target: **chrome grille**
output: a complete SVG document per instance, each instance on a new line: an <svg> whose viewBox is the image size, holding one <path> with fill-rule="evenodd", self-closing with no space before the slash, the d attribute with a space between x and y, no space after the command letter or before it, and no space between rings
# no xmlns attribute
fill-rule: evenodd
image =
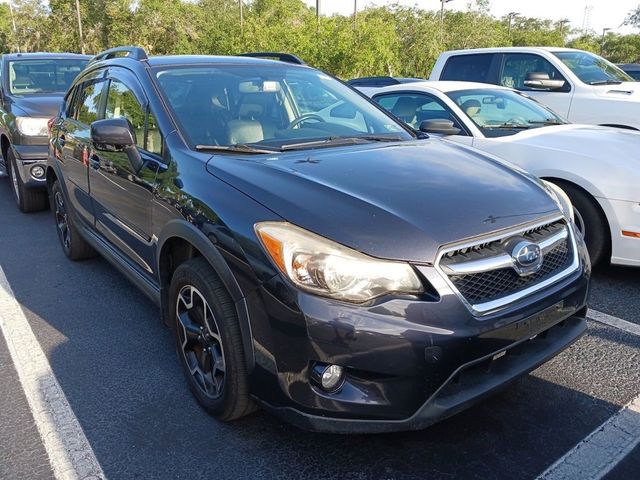
<svg viewBox="0 0 640 480"><path fill-rule="evenodd" d="M453 287L477 313L484 313L492 308L501 305L500 300L504 299L503 305L511 301L517 293L535 291L539 285L544 285L568 273L575 262L575 250L573 237L568 226L564 220L557 220L552 222L513 232L497 238L447 250L441 255L438 266L447 277ZM506 243L514 238L527 240L540 246L543 253L543 261L538 271L528 274L518 274Z"/></svg>

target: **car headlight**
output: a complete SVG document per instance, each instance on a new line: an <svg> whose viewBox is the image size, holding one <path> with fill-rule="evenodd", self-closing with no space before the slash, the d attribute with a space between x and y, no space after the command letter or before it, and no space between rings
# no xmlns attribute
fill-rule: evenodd
<svg viewBox="0 0 640 480"><path fill-rule="evenodd" d="M29 136L48 136L48 118L44 118L22 117L18 116L20 117L16 117L16 125L19 131L22 135Z"/></svg>
<svg viewBox="0 0 640 480"><path fill-rule="evenodd" d="M555 200L563 214L568 221L574 222L575 218L574 209L570 199L564 191L560 187L553 183L545 180L542 180L547 188L547 190Z"/></svg>
<svg viewBox="0 0 640 480"><path fill-rule="evenodd" d="M417 294L423 291L422 283L413 269L408 263L376 259L368 256L286 222L265 222L254 225L256 232L265 250L282 273L301 289L319 295L357 303L366 301L381 295L392 292Z"/></svg>

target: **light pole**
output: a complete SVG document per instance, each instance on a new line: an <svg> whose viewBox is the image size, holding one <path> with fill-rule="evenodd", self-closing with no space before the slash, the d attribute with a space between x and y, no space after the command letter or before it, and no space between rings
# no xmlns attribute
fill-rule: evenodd
<svg viewBox="0 0 640 480"><path fill-rule="evenodd" d="M508 18L508 35L509 39L511 37L512 23L515 17L519 16L519 12L511 12L507 14Z"/></svg>
<svg viewBox="0 0 640 480"><path fill-rule="evenodd" d="M354 26L354 30L356 29L357 25L357 0L354 0L354 21L353 19Z"/></svg>
<svg viewBox="0 0 640 480"><path fill-rule="evenodd" d="M602 36L601 40L600 49L600 56L604 55L603 54L605 39L606 33L612 29L610 28L603 28Z"/></svg>
<svg viewBox="0 0 640 480"><path fill-rule="evenodd" d="M243 26L244 22L243 5L243 0L239 0L239 17L241 33L241 36L243 36Z"/></svg>
<svg viewBox="0 0 640 480"><path fill-rule="evenodd" d="M84 43L82 25L80 7L79 0L76 0L76 10L78 26L81 51L82 54L85 54L85 47Z"/></svg>
<svg viewBox="0 0 640 480"><path fill-rule="evenodd" d="M8 5L9 3L9 8L11 17L13 33L13 37L14 43L17 48L17 52L20 53L20 46L18 41L17 40L17 31L14 14L11 0L9 0Z"/></svg>
<svg viewBox="0 0 640 480"><path fill-rule="evenodd" d="M453 0L441 0L440 19L441 40L441 43L444 43L444 4Z"/></svg>
<svg viewBox="0 0 640 480"><path fill-rule="evenodd" d="M563 40L563 45L564 43L564 27L565 25L570 23L570 20L568 19L563 19L558 22L560 30L560 33Z"/></svg>

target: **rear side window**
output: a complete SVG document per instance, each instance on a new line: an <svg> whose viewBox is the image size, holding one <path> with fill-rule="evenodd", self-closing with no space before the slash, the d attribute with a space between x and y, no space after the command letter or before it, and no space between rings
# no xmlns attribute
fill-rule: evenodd
<svg viewBox="0 0 640 480"><path fill-rule="evenodd" d="M494 54L473 54L469 55L458 55L450 57L447 61L441 75L440 80L446 80L467 81L485 83L489 82L489 73Z"/></svg>

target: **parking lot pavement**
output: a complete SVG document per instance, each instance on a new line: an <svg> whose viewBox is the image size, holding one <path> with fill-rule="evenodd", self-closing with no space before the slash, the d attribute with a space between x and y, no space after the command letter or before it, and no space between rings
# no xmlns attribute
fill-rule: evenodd
<svg viewBox="0 0 640 480"><path fill-rule="evenodd" d="M7 184L0 181L0 265L106 476L111 479L150 478L205 478L440 479L492 479L535 478L640 393L640 337L597 322L590 322L588 333L565 352L498 395L425 431L369 436L341 436L309 433L296 429L263 412L230 424L220 424L204 413L192 399L175 358L174 342L168 329L159 322L157 308L102 259L76 263L67 261L58 244L50 214L21 215L13 205ZM637 280L623 278L627 269L608 268L596 274L594 282L594 303L597 309L637 323L640 303ZM627 473L640 471L638 448L609 473L609 479L628 478ZM22 424L7 422L0 416L5 434L0 434L0 452L21 435ZM0 412L20 408L13 396L0 395Z"/></svg>

